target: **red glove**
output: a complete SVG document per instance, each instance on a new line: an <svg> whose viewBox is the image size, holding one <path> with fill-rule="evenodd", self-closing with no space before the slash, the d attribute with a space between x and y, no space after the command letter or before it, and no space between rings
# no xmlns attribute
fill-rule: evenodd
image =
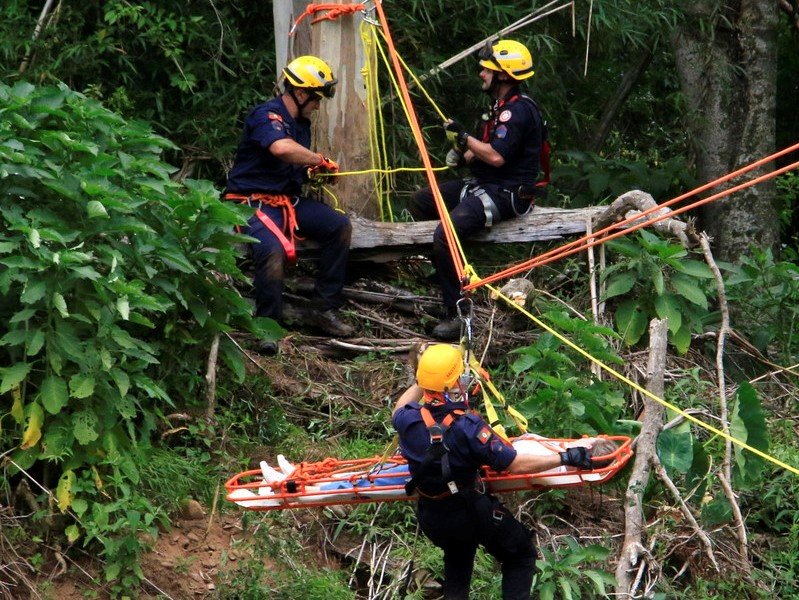
<svg viewBox="0 0 799 600"><path fill-rule="evenodd" d="M320 161L310 169L311 174L323 173L327 173L331 174L339 172L339 168L338 164L327 157L323 155L319 154Z"/></svg>

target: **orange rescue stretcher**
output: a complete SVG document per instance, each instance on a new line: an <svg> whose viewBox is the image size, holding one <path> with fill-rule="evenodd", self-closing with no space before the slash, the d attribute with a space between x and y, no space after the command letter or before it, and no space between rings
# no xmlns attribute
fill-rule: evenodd
<svg viewBox="0 0 799 600"><path fill-rule="evenodd" d="M249 510L263 511L418 499L416 495L408 496L405 491L405 483L410 479L405 458L397 454L387 459L377 456L362 459L342 460L328 458L318 462L300 462L291 474L278 481L267 482L261 470L248 470L235 475L226 482L227 500ZM579 470L563 467L531 474L500 473L483 466L479 478L486 491L496 493L522 491L545 487L567 487L608 482L632 457L631 438L626 436L599 436L615 442L618 447L612 454L594 457L595 461L610 462L605 467L588 470ZM529 435L510 439L510 442L532 440L544 447L550 445L553 451L563 449L563 444L580 440L547 438Z"/></svg>

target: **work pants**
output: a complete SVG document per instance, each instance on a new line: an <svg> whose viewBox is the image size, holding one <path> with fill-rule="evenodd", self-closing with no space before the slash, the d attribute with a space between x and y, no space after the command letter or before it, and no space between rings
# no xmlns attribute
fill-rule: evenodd
<svg viewBox="0 0 799 600"><path fill-rule="evenodd" d="M457 237L462 241L468 240L486 227L486 208L480 197L469 189L463 191L469 180L460 179L444 182L438 186L448 211ZM433 235L433 259L442 289L443 303L449 318L457 315L456 305L461 296L461 283L458 279L449 246L440 222ZM494 223L524 214L530 207L529 201L525 202L502 190L501 186L490 184L480 184L496 206L496 211L493 216ZM415 193L409 205L409 211L415 220L428 220L439 219L432 191L427 187Z"/></svg>
<svg viewBox="0 0 799 600"><path fill-rule="evenodd" d="M475 492L468 494L461 493L442 500L420 499L417 513L421 529L431 542L444 551L444 600L468 600L476 550L480 545L502 564L502 600L529 600L535 568L536 553L530 530L522 524L493 496Z"/></svg>
<svg viewBox="0 0 799 600"><path fill-rule="evenodd" d="M317 277L315 282L313 306L315 310L323 311L342 306L341 292L345 281L351 235L351 225L348 217L319 201L305 197L297 197L295 207L299 236L316 242L320 245ZM284 274L287 258L280 241L254 214L250 219L244 233L258 239L259 243L252 246L251 251L254 264L254 280L256 307L256 316L267 317L280 321L282 317L282 297ZM260 210L282 230L284 226L282 208L262 205Z"/></svg>

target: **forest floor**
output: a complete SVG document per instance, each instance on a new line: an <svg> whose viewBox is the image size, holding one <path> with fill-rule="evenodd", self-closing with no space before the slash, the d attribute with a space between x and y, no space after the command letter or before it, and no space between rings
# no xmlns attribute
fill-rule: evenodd
<svg viewBox="0 0 799 600"><path fill-rule="evenodd" d="M258 342L241 335L233 337L248 355L247 373L265 375L270 387L270 398L258 398L262 408L279 406L287 422L309 429L321 420L328 420L324 443L301 444L290 449L292 460L320 460L346 436L359 432L389 440L388 428L375 417L386 413L397 396L413 379L409 358L419 343L431 340L426 333L437 320L438 299L431 295L417 295L371 282L349 288L350 302L345 314L358 330L354 339L332 340L299 325L280 341L280 355L266 358L253 351ZM234 598L224 588L256 560L269 576L285 568L256 548L260 541L254 534L261 526L284 529L304 547L303 565L346 571L345 579L353 579L359 567L356 557L361 541L345 532L331 543L329 520L318 510L283 511L279 514L246 512L225 501L223 488L215 501L204 504L188 498L181 514L171 516L170 526L161 530L151 550L143 556L141 566L145 579L140 588L138 598L176 600ZM612 573L624 531L624 481L601 486L544 492L508 495L503 498L511 509L537 524L539 548L554 548L571 536L580 543L609 545L611 561L603 568ZM25 594L10 597L41 600L77 600L89 597L106 598L104 579L99 559L73 546L68 558L58 551L44 552L35 573L29 573ZM482 298L473 311L474 345L488 365L507 355L509 350L532 342L534 334L528 324L520 324L515 315ZM662 526L669 531L669 561L677 566L690 564L693 577L706 571L700 546L677 511L651 515L655 537ZM285 448L264 445L250 453L252 469L264 458L272 465L278 452L286 452ZM430 591L424 597L436 598L441 588L430 576L416 581ZM302 307L304 297L296 289L288 292L289 300ZM732 536L725 535L719 547L733 547ZM530 516L533 503L538 503L535 517Z"/></svg>

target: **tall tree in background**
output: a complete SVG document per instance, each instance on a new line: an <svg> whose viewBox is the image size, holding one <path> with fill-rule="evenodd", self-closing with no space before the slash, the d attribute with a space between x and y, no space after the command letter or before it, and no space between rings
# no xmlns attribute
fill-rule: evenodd
<svg viewBox="0 0 799 600"><path fill-rule="evenodd" d="M677 67L688 107L694 115L693 132L699 180L709 181L773 152L775 148L775 115L777 60L776 44L777 4L772 0L729 1L719 2L712 1L685 4L690 16L674 32L672 40ZM774 204L774 185L767 183L744 190L727 199L706 205L703 214L703 227L713 237L718 256L734 261L751 247L774 248L779 240L779 225Z"/></svg>

